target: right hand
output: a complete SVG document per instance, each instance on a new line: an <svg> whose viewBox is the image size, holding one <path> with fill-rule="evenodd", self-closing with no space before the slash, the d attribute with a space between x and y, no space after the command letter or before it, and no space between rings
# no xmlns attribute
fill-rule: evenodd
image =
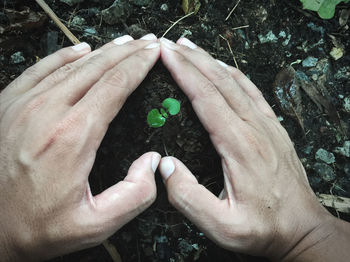
<svg viewBox="0 0 350 262"><path fill-rule="evenodd" d="M197 182L195 177L182 162L172 156L161 159L160 170L166 185L169 202L200 228L208 237L223 247L235 251L270 257L275 260L292 259L314 244L312 240L324 237L326 225L334 224L334 219L318 202L308 182L306 174L286 131L280 124L271 108L255 85L240 71L215 60L210 55L187 39L181 38L176 44L164 39L161 42L161 59L180 87L189 98L196 113L209 134L214 145L222 160L224 183L224 190L218 198Z"/></svg>

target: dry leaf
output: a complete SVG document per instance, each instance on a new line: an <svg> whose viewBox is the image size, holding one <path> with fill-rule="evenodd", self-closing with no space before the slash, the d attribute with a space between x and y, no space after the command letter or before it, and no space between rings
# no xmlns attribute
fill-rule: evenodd
<svg viewBox="0 0 350 262"><path fill-rule="evenodd" d="M184 0L182 1L182 5L183 11L184 11L186 15L192 12L196 13L195 14L199 11L201 4L199 0Z"/></svg>
<svg viewBox="0 0 350 262"><path fill-rule="evenodd" d="M276 76L275 81L273 86L274 88L274 93L276 100L280 107L283 112L287 115L294 117L298 122L304 131L302 115L302 109L300 89L299 85L296 79L296 73L293 67L289 66L279 72Z"/></svg>
<svg viewBox="0 0 350 262"><path fill-rule="evenodd" d="M23 31L41 27L47 18L45 14L37 12L35 12L31 10L27 7L23 7L23 10L19 11L10 9L4 9L4 13L7 17L9 19L10 23L8 26L4 26L0 25L0 34L7 32Z"/></svg>

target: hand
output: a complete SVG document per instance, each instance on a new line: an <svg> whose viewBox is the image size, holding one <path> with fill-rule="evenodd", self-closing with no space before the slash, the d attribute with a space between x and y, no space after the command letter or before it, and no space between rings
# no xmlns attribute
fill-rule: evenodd
<svg viewBox="0 0 350 262"><path fill-rule="evenodd" d="M160 165L160 170L166 185L169 201L181 212L199 227L207 236L220 245L231 250L269 257L277 261L286 260L311 261L315 252L319 257L313 261L341 261L342 256L350 249L344 247L350 239L349 225L334 218L319 204L309 185L304 168L298 158L287 132L280 124L271 108L255 85L238 70L214 59L203 50L187 39L181 38L176 44L165 39L161 40L161 58L177 83L189 98L196 113L209 134L214 145L222 160L224 183L224 190L218 198L200 184L183 163L172 157L162 158ZM334 248L330 253L327 245L335 239L339 245L332 244ZM342 234L347 231L347 235Z"/></svg>
<svg viewBox="0 0 350 262"><path fill-rule="evenodd" d="M95 159L96 152L111 121L123 105L128 96L141 82L159 58L160 50L156 37L152 34L141 40L134 40L129 36L121 37L93 52L87 44L83 43L77 46L65 48L42 60L27 70L1 93L0 100L0 233L0 256L3 261L27 261L50 258L62 254L92 246L97 245L146 208L154 201L156 194L154 172L158 165L161 156L157 153L150 152L143 155L132 164L124 180L96 196L92 196L88 181L89 174Z"/></svg>

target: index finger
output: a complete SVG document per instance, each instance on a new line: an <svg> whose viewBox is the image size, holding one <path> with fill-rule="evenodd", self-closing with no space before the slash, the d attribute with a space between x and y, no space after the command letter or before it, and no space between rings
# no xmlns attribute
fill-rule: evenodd
<svg viewBox="0 0 350 262"><path fill-rule="evenodd" d="M170 72L177 83L189 98L200 120L210 135L220 155L224 155L233 150L224 150L232 145L231 143L235 144L237 148L238 141L242 141L243 137L242 136L243 132L246 128L244 121L237 115L227 103L225 99L213 83L208 79L189 61L181 54L175 50L173 50L179 47L174 43L169 42L166 40L161 40L161 56L163 62Z"/></svg>

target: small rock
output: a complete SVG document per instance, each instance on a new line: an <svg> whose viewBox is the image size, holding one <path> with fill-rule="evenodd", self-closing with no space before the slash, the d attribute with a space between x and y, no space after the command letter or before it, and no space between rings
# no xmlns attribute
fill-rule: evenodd
<svg viewBox="0 0 350 262"><path fill-rule="evenodd" d="M20 52L17 52L11 55L11 61L9 61L13 64L19 64L25 62L25 58L23 56L22 52L18 51Z"/></svg>
<svg viewBox="0 0 350 262"><path fill-rule="evenodd" d="M75 16L72 20L71 22L72 26L81 26L86 23L85 19L84 18L79 16Z"/></svg>
<svg viewBox="0 0 350 262"><path fill-rule="evenodd" d="M73 6L74 5L82 2L85 0L60 0L60 1L69 5L69 6Z"/></svg>
<svg viewBox="0 0 350 262"><path fill-rule="evenodd" d="M350 96L349 96L345 98L344 98L343 102L343 106L344 110L348 113L350 113Z"/></svg>
<svg viewBox="0 0 350 262"><path fill-rule="evenodd" d="M315 159L318 161L324 162L328 164L336 163L335 162L335 157L333 153L329 152L326 150L322 148L318 149L315 155Z"/></svg>
<svg viewBox="0 0 350 262"><path fill-rule="evenodd" d="M133 10L128 0L115 0L113 4L108 8L106 9L101 12L103 20L108 24L113 25L125 20L130 16Z"/></svg>
<svg viewBox="0 0 350 262"><path fill-rule="evenodd" d="M140 6L148 6L152 0L132 0L131 2L135 5Z"/></svg>
<svg viewBox="0 0 350 262"><path fill-rule="evenodd" d="M350 163L346 163L344 166L344 171L346 175L350 178Z"/></svg>
<svg viewBox="0 0 350 262"><path fill-rule="evenodd" d="M332 168L326 164L324 163L315 163L314 166L314 170L315 170L317 174L319 174L321 178L325 181L329 182L334 180L336 177L336 176Z"/></svg>
<svg viewBox="0 0 350 262"><path fill-rule="evenodd" d="M261 34L258 35L259 40L261 44L267 43L272 42L270 43L275 43L279 40L278 39L274 33L270 30L265 36Z"/></svg>
<svg viewBox="0 0 350 262"><path fill-rule="evenodd" d="M307 28L308 27L312 30L316 32L319 32L323 38L325 31L325 29L324 28L320 26L316 26L313 22L311 22L307 24Z"/></svg>
<svg viewBox="0 0 350 262"><path fill-rule="evenodd" d="M308 155L310 154L313 148L313 146L311 145L307 145L309 146L306 146L303 150L304 153Z"/></svg>
<svg viewBox="0 0 350 262"><path fill-rule="evenodd" d="M345 141L343 145L343 147L336 147L334 150L334 152L339 154L341 155L349 158L350 156L350 141Z"/></svg>
<svg viewBox="0 0 350 262"><path fill-rule="evenodd" d="M88 28L84 29L84 36L98 35L96 34L98 34L95 28L91 27L92 28Z"/></svg>
<svg viewBox="0 0 350 262"><path fill-rule="evenodd" d="M169 9L167 4L165 3L161 5L160 10L164 12L167 12L168 10Z"/></svg>
<svg viewBox="0 0 350 262"><path fill-rule="evenodd" d="M344 50L341 48L337 47L333 47L330 53L330 54L334 60L337 60L341 58L341 56L342 58L344 54Z"/></svg>
<svg viewBox="0 0 350 262"><path fill-rule="evenodd" d="M313 67L317 65L318 59L314 57L310 56L308 57L304 60L303 59L302 66L305 67Z"/></svg>

